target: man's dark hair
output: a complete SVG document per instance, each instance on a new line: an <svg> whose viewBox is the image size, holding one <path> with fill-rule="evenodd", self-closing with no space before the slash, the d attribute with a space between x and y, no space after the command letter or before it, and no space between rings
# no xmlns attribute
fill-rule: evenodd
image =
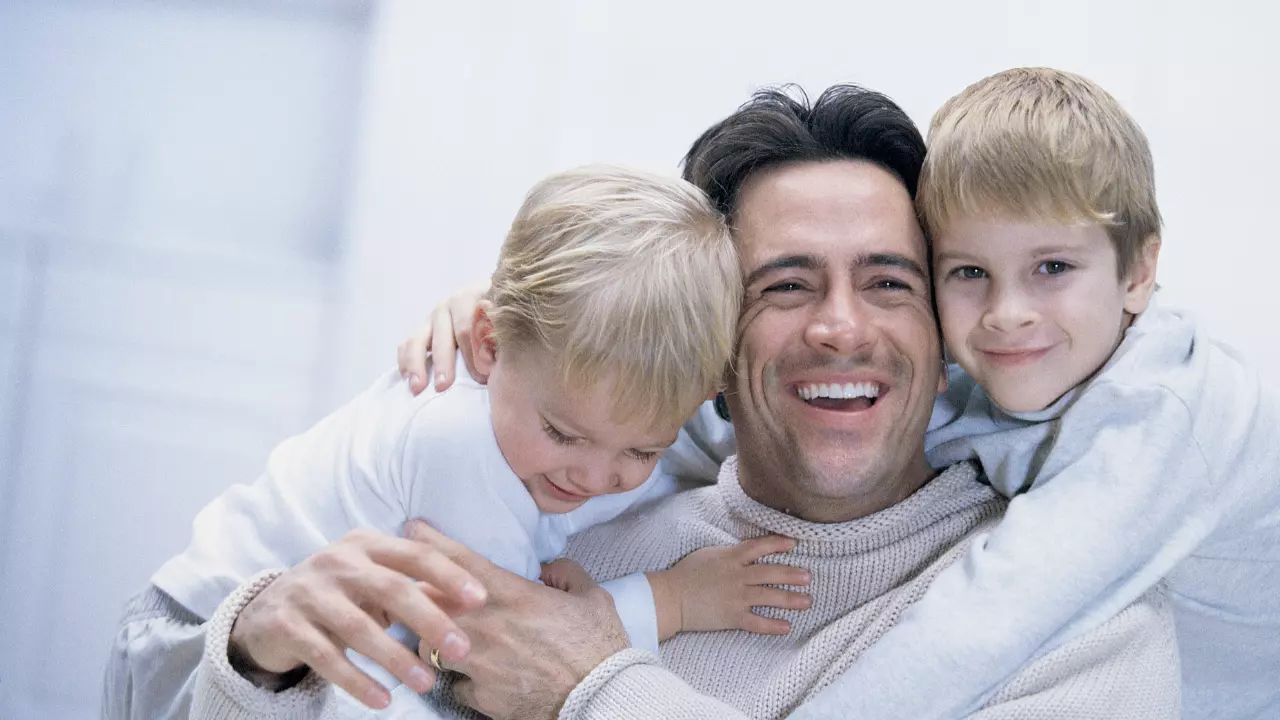
<svg viewBox="0 0 1280 720"><path fill-rule="evenodd" d="M744 106L702 134L683 159L683 177L704 191L720 211L732 219L741 188L755 172L786 164L846 159L869 161L898 176L914 200L925 151L924 138L906 113L887 96L852 84L838 84L826 89L813 104L797 85L760 89Z"/></svg>

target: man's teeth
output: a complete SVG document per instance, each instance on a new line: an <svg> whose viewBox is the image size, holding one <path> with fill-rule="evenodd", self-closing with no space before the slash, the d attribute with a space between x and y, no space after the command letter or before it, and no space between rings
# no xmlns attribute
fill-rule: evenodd
<svg viewBox="0 0 1280 720"><path fill-rule="evenodd" d="M797 391L801 398L807 401L816 398L849 399L856 398L877 398L881 390L877 383L865 382L860 383L830 384L821 383L798 386Z"/></svg>

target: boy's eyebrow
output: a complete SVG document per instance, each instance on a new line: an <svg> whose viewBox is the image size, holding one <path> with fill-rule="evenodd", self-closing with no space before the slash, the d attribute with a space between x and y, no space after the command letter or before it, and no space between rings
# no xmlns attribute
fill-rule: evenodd
<svg viewBox="0 0 1280 720"><path fill-rule="evenodd" d="M806 254L798 254L780 257L760 265L749 273L744 280L744 287L749 287L763 276L778 270L793 268L812 270L818 270L824 268L826 264L823 260L815 256Z"/></svg>
<svg viewBox="0 0 1280 720"><path fill-rule="evenodd" d="M952 251L943 251L936 254L935 259L936 262L940 262L950 260L974 260L971 256L965 253L961 253Z"/></svg>
<svg viewBox="0 0 1280 720"><path fill-rule="evenodd" d="M1087 248L1083 246L1058 244L1056 245L1048 245L1034 248L1028 253L1032 256L1042 256L1059 254L1071 252L1077 252ZM942 251L937 254L935 258L937 262L960 260L973 260L976 259L966 253L962 253L951 251Z"/></svg>
<svg viewBox="0 0 1280 720"><path fill-rule="evenodd" d="M1058 254L1066 252L1074 252L1083 249L1083 246L1057 244L1059 245L1048 245L1034 248L1030 254L1037 256Z"/></svg>

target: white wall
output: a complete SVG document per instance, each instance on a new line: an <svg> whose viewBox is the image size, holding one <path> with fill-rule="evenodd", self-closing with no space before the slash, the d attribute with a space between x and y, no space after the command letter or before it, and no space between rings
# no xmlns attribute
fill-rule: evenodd
<svg viewBox="0 0 1280 720"><path fill-rule="evenodd" d="M1280 59L1271 32L1278 14L1271 3L1133 0L917 2L700 2L653 0L641 3L579 0L457 4L386 0L377 27L347 276L349 299L334 400L366 384L372 374L393 362L393 347L449 289L488 273L507 224L527 186L546 173L589 161L623 162L676 173L678 160L699 132L734 109L760 84L796 81L814 93L837 81L857 81L894 96L923 127L942 101L984 75L1015 65L1047 65L1080 72L1102 83L1135 115L1152 140L1167 231L1160 280L1174 298L1195 306L1219 336L1240 348L1271 378L1280 380L1280 331L1272 277L1280 250L1271 222L1280 137L1273 130Z"/></svg>
<svg viewBox="0 0 1280 720"><path fill-rule="evenodd" d="M0 579L0 719L85 720L99 716L103 667L125 602L163 561L186 546L195 512L232 483L253 481L273 444L317 420L328 370L341 246L369 24L368 5L348 0L170 0L0 0Z"/></svg>

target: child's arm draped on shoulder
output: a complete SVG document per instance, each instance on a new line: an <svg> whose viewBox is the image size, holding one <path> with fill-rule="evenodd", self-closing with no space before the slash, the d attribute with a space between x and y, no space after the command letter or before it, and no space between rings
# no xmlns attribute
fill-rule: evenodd
<svg viewBox="0 0 1280 720"><path fill-rule="evenodd" d="M1156 387L1135 392L1103 383L1087 391L1063 418L1057 438L1032 490L1013 499L998 526L976 539L964 558L938 575L924 596L836 682L792 717L823 718L831 716L949 718L971 711L1007 677L1033 659L1113 617L1159 582L1213 527L1221 510L1215 503L1206 460L1192 436L1192 419L1186 406L1169 391ZM1117 421L1099 425L1102 417Z"/></svg>

